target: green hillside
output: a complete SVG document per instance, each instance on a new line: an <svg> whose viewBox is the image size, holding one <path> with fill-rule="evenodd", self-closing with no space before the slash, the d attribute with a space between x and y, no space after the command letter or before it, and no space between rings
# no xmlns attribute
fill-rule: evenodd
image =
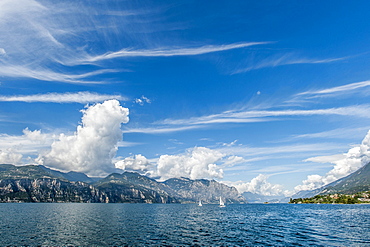
<svg viewBox="0 0 370 247"><path fill-rule="evenodd" d="M328 186L321 192L318 194L333 194L337 193L342 194L354 194L359 192L368 191L370 190L370 163L367 164L355 172L348 176L344 178L338 183L337 183L333 186Z"/></svg>

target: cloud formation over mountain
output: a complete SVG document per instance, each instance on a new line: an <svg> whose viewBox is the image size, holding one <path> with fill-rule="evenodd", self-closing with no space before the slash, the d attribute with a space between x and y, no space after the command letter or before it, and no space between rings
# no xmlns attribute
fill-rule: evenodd
<svg viewBox="0 0 370 247"><path fill-rule="evenodd" d="M318 162L325 163L329 161L330 163L334 164L334 168L323 176L317 175L309 175L306 180L303 181L302 184L295 187L295 191L308 190L312 190L335 181L352 173L370 162L370 129L361 144L348 150L339 160L337 155L333 156L333 160L328 159L326 156L322 157L315 157L307 159L306 161Z"/></svg>
<svg viewBox="0 0 370 247"><path fill-rule="evenodd" d="M223 170L215 164L220 161L225 155L215 150L203 147L196 147L188 150L185 154L179 155L161 155L158 161L157 171L162 180L174 177L187 177L192 179L209 178L223 178Z"/></svg>
<svg viewBox="0 0 370 247"><path fill-rule="evenodd" d="M93 105L82 111L83 115L82 120L82 124L77 127L77 131L72 135L60 134L59 138L51 146L50 152L45 155L39 157L39 162L45 165L67 171L71 170L86 173L93 176L100 176L111 172L115 170L112 160L115 155L118 148L117 143L122 140L122 135L121 124L129 122L129 110L121 106L117 100L110 100L97 104Z"/></svg>
<svg viewBox="0 0 370 247"><path fill-rule="evenodd" d="M150 175L150 170L152 170L153 165L150 163L146 157L140 154L124 158L123 160L119 160L119 161L115 163L115 167L122 170L136 171L140 173L143 173L147 175Z"/></svg>
<svg viewBox="0 0 370 247"><path fill-rule="evenodd" d="M134 171L152 177L157 178L162 181L171 178L179 178L184 177L192 179L199 179L206 178L210 179L219 178L219 179L223 178L223 168L228 167L241 162L243 158L233 155L231 156L213 149L205 147L196 147L187 149L185 153L174 155L167 155L169 154L162 155L156 160L149 161L147 158L140 154L125 158L115 163L116 168L129 171Z"/></svg>
<svg viewBox="0 0 370 247"><path fill-rule="evenodd" d="M0 150L0 163L5 164L18 164L21 162L22 156L22 155L16 152L12 149L9 149L5 150Z"/></svg>
<svg viewBox="0 0 370 247"><path fill-rule="evenodd" d="M283 192L283 186L278 184L272 184L267 181L268 176L263 174L259 174L258 176L254 178L249 182L244 182L240 181L236 182L227 182L227 184L236 187L240 193L247 192L249 192L266 196L281 196Z"/></svg>

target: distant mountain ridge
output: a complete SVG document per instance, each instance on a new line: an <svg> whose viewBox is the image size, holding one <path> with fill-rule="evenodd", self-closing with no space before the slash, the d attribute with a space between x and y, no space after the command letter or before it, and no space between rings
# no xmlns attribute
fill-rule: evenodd
<svg viewBox="0 0 370 247"><path fill-rule="evenodd" d="M324 190L319 193L321 194L331 194L335 193L348 194L353 194L359 192L365 191L369 191L370 189L370 163L369 163L346 177L336 181L336 183L333 183L327 186L326 186Z"/></svg>
<svg viewBox="0 0 370 247"><path fill-rule="evenodd" d="M79 181L70 181L65 178L71 175L68 173L64 173L52 170L42 166L33 165L23 166L17 166L6 164L0 164L0 202L106 202L107 198L106 195L87 183Z"/></svg>
<svg viewBox="0 0 370 247"><path fill-rule="evenodd" d="M300 198L308 198L312 197L316 195L335 194L335 193L342 194L354 194L358 192L366 191L370 191L370 162L358 170L347 176L333 182L317 189L309 191L301 191L292 196L293 199Z"/></svg>
<svg viewBox="0 0 370 247"><path fill-rule="evenodd" d="M104 178L98 180L90 178L83 173L73 172L64 173L42 166L34 165L20 166L16 166L8 164L0 164L0 202L98 202L105 203L109 202L114 203L194 203L201 199L205 203L217 203L221 195L227 203L246 203L246 201L238 192L236 188L225 185L213 180L199 179L201 180L193 180L185 178L174 179L170 179L164 182L160 182L134 172L125 172L121 174L115 173L111 174Z"/></svg>
<svg viewBox="0 0 370 247"><path fill-rule="evenodd" d="M114 173L94 183L95 187L106 194L109 198L109 202L120 203L126 202L137 203L177 203L181 202L181 199L168 192L171 189L154 180L136 173L130 172L125 172L122 174Z"/></svg>
<svg viewBox="0 0 370 247"><path fill-rule="evenodd" d="M193 180L186 178L172 178L162 182L170 188L175 191L177 197L185 199L190 202L201 200L205 203L218 203L220 196L222 197L224 202L229 203L245 203L247 202L243 196L241 196L235 187L231 187L213 180L209 180L203 179Z"/></svg>
<svg viewBox="0 0 370 247"><path fill-rule="evenodd" d="M70 181L76 182L79 181L83 182L90 183L94 182L95 180L89 177L85 174L80 172L76 172L72 171L65 173L59 171L53 170L44 166L41 165L37 166L43 169L48 173L57 177L61 177Z"/></svg>
<svg viewBox="0 0 370 247"><path fill-rule="evenodd" d="M267 196L255 193L249 192L245 192L241 195L250 203L267 203L265 202L272 203L285 203L289 201L289 198L288 198L284 196Z"/></svg>

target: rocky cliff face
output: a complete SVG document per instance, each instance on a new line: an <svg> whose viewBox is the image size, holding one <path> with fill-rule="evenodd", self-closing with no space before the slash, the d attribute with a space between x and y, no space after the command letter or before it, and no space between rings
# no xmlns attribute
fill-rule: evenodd
<svg viewBox="0 0 370 247"><path fill-rule="evenodd" d="M214 180L207 180L205 179L193 180L186 178L171 178L163 183L173 190L178 197L182 198L183 201L191 202L195 202L201 200L205 203L218 203L221 196L225 203L246 203L245 198L241 196L235 187L230 187L224 184L218 182Z"/></svg>
<svg viewBox="0 0 370 247"><path fill-rule="evenodd" d="M124 172L126 173L120 174L114 173L103 179L99 181L94 184L99 190L107 194L109 202L120 203L178 203L180 202L177 198L166 192L166 188L162 185L154 180L136 173Z"/></svg>
<svg viewBox="0 0 370 247"><path fill-rule="evenodd" d="M106 194L100 191L88 184L81 182L75 182L63 181L58 179L44 178L38 179L6 179L0 180L0 202L86 202L107 202L108 198Z"/></svg>
<svg viewBox="0 0 370 247"><path fill-rule="evenodd" d="M71 172L65 173L57 171L41 166L30 165L28 166L17 166L0 164L0 202L74 202L127 203L194 203L201 199L204 203L218 203L220 195L225 203L245 203L246 201L238 192L234 187L230 187L213 180L192 180L185 178L173 178L161 183L153 179L131 172L125 172L122 174L114 173L96 182L92 182L88 183L80 181L74 181L80 178L85 181L93 181L84 174Z"/></svg>
<svg viewBox="0 0 370 247"><path fill-rule="evenodd" d="M336 193L345 194L353 194L358 192L369 191L370 189L370 163L368 163L368 164L359 169L348 176L337 181L337 182L328 185L320 192L321 196L323 194L332 194Z"/></svg>
<svg viewBox="0 0 370 247"><path fill-rule="evenodd" d="M6 164L0 164L0 202L105 202L109 199L106 194L100 191L90 184L78 181L70 181L63 176L70 173L64 173L52 170L42 166L31 165L25 166L17 166Z"/></svg>

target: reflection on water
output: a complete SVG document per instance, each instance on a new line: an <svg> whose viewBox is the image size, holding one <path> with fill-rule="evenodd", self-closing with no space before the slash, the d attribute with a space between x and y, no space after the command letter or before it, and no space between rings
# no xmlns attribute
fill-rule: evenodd
<svg viewBox="0 0 370 247"><path fill-rule="evenodd" d="M0 245L78 245L82 246L93 245L103 246L126 245L172 245L241 246L249 245L278 246L296 245L335 246L344 246L353 245L357 246L370 245L370 205L319 205L261 204L229 205L225 208L221 208L216 205L205 205L201 207L191 204L79 204L67 203L65 204L0 204L0 230L1 234Z"/></svg>

